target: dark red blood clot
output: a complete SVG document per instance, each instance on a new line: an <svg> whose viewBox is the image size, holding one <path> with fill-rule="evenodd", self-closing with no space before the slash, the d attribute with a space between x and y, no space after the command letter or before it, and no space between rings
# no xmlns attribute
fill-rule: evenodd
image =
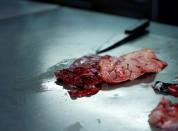
<svg viewBox="0 0 178 131"><path fill-rule="evenodd" d="M99 89L100 91L100 88L94 87L95 88L91 88L80 90L76 89L78 90L71 90L69 91L69 95L70 95L72 99L78 98L79 97L90 96L95 94L98 93Z"/></svg>
<svg viewBox="0 0 178 131"><path fill-rule="evenodd" d="M101 89L95 86L99 84L103 81L102 80L99 74L99 61L103 56L94 55L90 55L92 56L85 56L78 59L74 61L72 65L69 68L61 70L56 71L55 74L57 81L62 81L64 85L66 85L69 87L67 88L70 96L75 99L76 97L90 96L95 94ZM108 57L106 56L104 56L104 57Z"/></svg>

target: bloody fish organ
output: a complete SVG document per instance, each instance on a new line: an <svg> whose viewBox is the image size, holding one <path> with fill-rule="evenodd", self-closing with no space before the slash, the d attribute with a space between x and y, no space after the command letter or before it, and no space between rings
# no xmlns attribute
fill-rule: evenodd
<svg viewBox="0 0 178 131"><path fill-rule="evenodd" d="M161 101L154 110L150 113L148 122L153 126L156 127L164 129L168 129L172 131L174 130L178 130L178 103L176 104L172 104L172 102L168 99L164 99L166 98L162 97Z"/></svg>
<svg viewBox="0 0 178 131"><path fill-rule="evenodd" d="M118 57L116 57L102 58L99 63L100 71L99 73L103 81L107 83L116 84L125 81L129 80L133 80L137 78L146 73L153 73L161 71L167 64L167 63L158 59L154 51L150 49L146 48L141 50L129 53L125 55Z"/></svg>
<svg viewBox="0 0 178 131"><path fill-rule="evenodd" d="M90 96L96 94L100 89L100 87L96 86L101 83L102 81L102 80L99 74L99 64L98 64L101 57L109 57L107 56L92 55L90 56L84 56L75 60L71 66L70 64L70 67L66 69L56 71L55 74L55 75L57 79L57 83L63 81L61 82L65 85L67 85L67 90L69 90L68 92L71 98L74 99L79 97Z"/></svg>
<svg viewBox="0 0 178 131"><path fill-rule="evenodd" d="M151 49L146 48L141 50L129 53L122 56L117 57L108 55L102 56L96 55L84 56L75 60L70 66L70 67L65 69L56 71L55 74L57 81L62 81L63 84L68 86L70 88L68 88L70 96L81 97L85 96L89 96L98 92L100 88L98 85L102 84L100 83L116 84L129 80L133 80L137 78L146 73L153 73L161 71L167 64L167 63L163 61L158 59L155 53L152 49Z"/></svg>
<svg viewBox="0 0 178 131"><path fill-rule="evenodd" d="M154 85L151 87L154 89L155 93L159 94L170 95L177 97L178 97L178 84L169 83L165 83L160 81L156 81Z"/></svg>

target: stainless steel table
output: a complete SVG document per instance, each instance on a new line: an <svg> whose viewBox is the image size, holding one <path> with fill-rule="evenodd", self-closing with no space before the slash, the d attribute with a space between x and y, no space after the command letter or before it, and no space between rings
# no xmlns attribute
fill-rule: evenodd
<svg viewBox="0 0 178 131"><path fill-rule="evenodd" d="M0 3L0 20L8 19L9 18L23 16L21 15L26 15L34 13L48 10L53 9L58 7L57 5L42 3L34 2L26 0L27 1L23 0L17 0L13 1L1 0Z"/></svg>
<svg viewBox="0 0 178 131"><path fill-rule="evenodd" d="M159 102L161 95L156 95L151 88L149 84L155 80L172 81L178 74L177 66L178 64L178 27L175 27L152 22L149 29L150 33L146 36L121 46L104 54L117 55L121 55L125 53L147 47L155 49L159 57L169 63L168 67L157 75L150 75L131 82L129 82L111 87L111 90L105 91L101 91L97 94L90 97L71 100L67 93L61 87L54 84L53 72L56 64L63 59L70 58L75 58L87 54L93 53L97 46L103 43L112 37L120 34L127 27L134 23L135 19L86 11L65 7L61 7L18 17L11 18L4 20L0 20L0 58L1 62L0 67L0 131L17 131L21 130L26 131L92 131L96 130L107 131L148 131L152 130L147 122L149 113ZM175 97L166 96L175 102L178 101ZM43 89L49 90L51 91L43 91Z"/></svg>

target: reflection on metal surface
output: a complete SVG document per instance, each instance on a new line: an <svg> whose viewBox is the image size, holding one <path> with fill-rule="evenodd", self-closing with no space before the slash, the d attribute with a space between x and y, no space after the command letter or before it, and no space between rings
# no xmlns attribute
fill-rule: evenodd
<svg viewBox="0 0 178 131"><path fill-rule="evenodd" d="M55 82L55 79L49 79L47 80L43 80L43 82L41 84L42 90L46 91L57 90L64 88L63 87L59 85L58 86Z"/></svg>
<svg viewBox="0 0 178 131"><path fill-rule="evenodd" d="M54 65L47 69L47 71L38 75L39 76L34 77L27 79L29 78L18 78L16 81L16 85L15 89L17 90L21 90L28 91L26 90L33 92L38 92L49 91L62 89L64 87L55 84L54 72L57 70L60 70L68 67L75 59L65 59L67 60L63 60Z"/></svg>

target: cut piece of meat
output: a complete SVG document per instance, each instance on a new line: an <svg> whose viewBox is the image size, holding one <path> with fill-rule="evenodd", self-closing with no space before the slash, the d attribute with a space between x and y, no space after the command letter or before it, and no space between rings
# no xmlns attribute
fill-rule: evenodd
<svg viewBox="0 0 178 131"><path fill-rule="evenodd" d="M146 73L157 72L161 71L167 64L166 62L160 60L156 57L155 52L151 49L146 48L139 51L132 52L128 54L118 57L102 58L99 63L100 69L100 75L103 81L107 83L111 83L113 84L122 82L128 80L133 80Z"/></svg>
<svg viewBox="0 0 178 131"><path fill-rule="evenodd" d="M178 84L169 83L165 83L160 81L156 81L154 85L151 87L154 89L155 93L159 94L170 95L177 97L178 97Z"/></svg>
<svg viewBox="0 0 178 131"><path fill-rule="evenodd" d="M123 57L116 58L118 57L111 57L108 59L101 59L99 64L100 68L100 72L99 72L101 77L104 82L109 83L119 83L123 81L125 81L129 79L131 74L131 71L130 71L128 66L130 66L126 63L121 61L125 61L121 58Z"/></svg>
<svg viewBox="0 0 178 131"><path fill-rule="evenodd" d="M84 87L88 85L95 85L101 83L102 80L100 78L97 74L97 70L96 72L93 68L86 66L84 67L80 67L65 69L64 70L55 72L55 74L58 79L62 79L63 83L69 86L73 87L77 86L82 87Z"/></svg>
<svg viewBox="0 0 178 131"><path fill-rule="evenodd" d="M71 87L77 88L77 86L82 87L91 86L89 85L94 85L98 84L102 82L102 80L98 74L99 70L98 63L100 59L101 56L95 55L91 55L93 56L85 56L78 59L74 61L72 65L69 68L61 70L56 71L55 74L56 78L63 81L63 83Z"/></svg>
<svg viewBox="0 0 178 131"><path fill-rule="evenodd" d="M160 128L164 129L177 130L178 128L178 103L176 104L172 104L172 102L168 99L164 99L166 98L162 97L161 101L154 110L150 113L148 123L149 121L150 125Z"/></svg>
<svg viewBox="0 0 178 131"><path fill-rule="evenodd" d="M154 51L150 49L144 49L137 51L118 57L111 56L107 55L103 56L96 55L84 56L75 60L68 68L61 70L56 71L55 74L56 77L58 82L61 82L69 87L68 89L71 95L76 94L73 96L77 96L77 94L86 94L86 96L90 96L91 94L95 94L98 87L97 85L101 84L103 82L111 84L117 84L121 82L129 80L133 80L142 75L146 73L154 72L158 72L162 70L167 64L157 58ZM79 95L81 96L79 97L83 96L85 95Z"/></svg>
<svg viewBox="0 0 178 131"><path fill-rule="evenodd" d="M98 64L101 57L109 57L107 56L92 55L90 56L84 56L78 59L76 59L70 67L66 69L56 71L55 74L55 75L57 79L57 83L62 81L63 84L68 86L69 94L70 95L72 99L74 99L78 97L89 96L96 94L100 89L101 88L95 86L99 84L103 81L99 75L99 64Z"/></svg>

